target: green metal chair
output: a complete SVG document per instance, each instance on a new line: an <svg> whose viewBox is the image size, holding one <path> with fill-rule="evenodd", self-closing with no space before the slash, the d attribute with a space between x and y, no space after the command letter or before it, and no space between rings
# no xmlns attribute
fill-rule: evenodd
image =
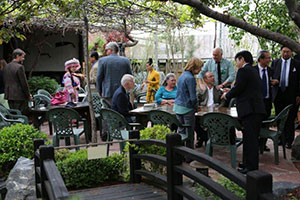
<svg viewBox="0 0 300 200"><path fill-rule="evenodd" d="M164 125L171 129L172 131L176 131L177 127L180 127L185 128L186 132L185 134L180 134L181 136L182 141L184 141L186 142L186 146L190 148L194 148L194 131L193 131L191 126L186 124L182 124L176 117L176 116L164 111L158 110L151 110L149 113L149 119L153 124L157 124Z"/></svg>
<svg viewBox="0 0 300 200"><path fill-rule="evenodd" d="M228 108L236 107L236 98L232 98L229 103Z"/></svg>
<svg viewBox="0 0 300 200"><path fill-rule="evenodd" d="M65 138L66 144L67 145L71 144L70 143L70 137L73 137L75 145L81 144L80 143L80 137L84 132L85 136L85 140L87 144L89 142L88 135L88 125L86 120L82 118L81 117L78 112L72 109L68 108L55 108L53 109L52 109L47 112L47 116L49 120L53 125L54 127L53 142L53 146L59 146L59 141L61 138ZM83 128L75 128L73 127L74 123L73 124L74 120L76 123L83 120ZM76 148L77 151L80 148Z"/></svg>
<svg viewBox="0 0 300 200"><path fill-rule="evenodd" d="M20 113L18 114L12 114L11 110L6 108L4 106L0 106L0 129L1 129L7 126L18 123L29 124L29 122L27 116L23 115L19 114L21 113L19 110L14 110L13 112L15 112Z"/></svg>
<svg viewBox="0 0 300 200"><path fill-rule="evenodd" d="M108 133L107 137L107 141L113 141L114 139L119 140L128 140L129 138L129 132L127 132L133 128L133 127L137 127L141 124L137 123L128 123L124 116L113 110L105 108L102 108L100 111L102 118L107 124ZM125 142L120 142L120 152L123 152L123 150L125 146ZM109 155L109 144L107 144L107 155Z"/></svg>
<svg viewBox="0 0 300 200"><path fill-rule="evenodd" d="M285 138L283 134L285 125L288 117L288 114L291 109L293 105L289 105L280 112L275 118L270 120L266 120L262 122L262 127L260 130L260 138L272 139L273 143L274 149L275 164L278 165L279 163L279 152L278 154L279 149L278 147L279 139L281 139L282 143L282 144L284 159L286 159L285 142ZM260 152L262 155L264 148L264 144L261 144L260 148ZM273 130L269 128L273 126L277 126L277 130Z"/></svg>
<svg viewBox="0 0 300 200"><path fill-rule="evenodd" d="M231 164L232 168L236 168L236 151L237 147L241 144L241 140L237 138L236 139L235 129L241 130L241 126L237 119L234 118L224 113L213 112L211 113L204 114L202 120L202 124L205 129L207 129L208 136L208 140L206 146L206 154L210 155L211 157L213 154L213 147L226 147L230 149L231 160Z"/></svg>
<svg viewBox="0 0 300 200"><path fill-rule="evenodd" d="M64 91L65 88L64 87L60 87L56 89L56 92L59 92Z"/></svg>
<svg viewBox="0 0 300 200"><path fill-rule="evenodd" d="M110 110L111 106L110 101L109 103L106 99L102 98L101 99L102 108L109 108Z"/></svg>
<svg viewBox="0 0 300 200"><path fill-rule="evenodd" d="M96 92L92 93L92 97L93 107L95 115L95 117L97 121L97 127L99 131L100 129L100 136L103 140L104 139L104 135L103 130L101 114L100 112L102 107L103 107L101 99L102 99L99 95L99 93L94 93Z"/></svg>
<svg viewBox="0 0 300 200"><path fill-rule="evenodd" d="M47 96L43 94L37 94L33 96L34 106L35 110L36 109L43 107L50 108L51 106L51 98L50 98Z"/></svg>
<svg viewBox="0 0 300 200"><path fill-rule="evenodd" d="M51 94L47 91L43 89L39 89L37 92L37 94L41 94L46 96L50 98L51 99L52 98Z"/></svg>

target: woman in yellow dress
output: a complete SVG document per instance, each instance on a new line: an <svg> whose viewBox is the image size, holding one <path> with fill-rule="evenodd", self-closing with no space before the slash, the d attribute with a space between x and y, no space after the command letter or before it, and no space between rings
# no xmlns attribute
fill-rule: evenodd
<svg viewBox="0 0 300 200"><path fill-rule="evenodd" d="M152 65L152 58L149 58L149 60L146 65L147 71L149 72L147 78L148 79L144 81L144 84L147 84L147 94L146 99L148 103L152 103L154 100L156 91L159 89L160 76L158 72L155 70L154 69Z"/></svg>

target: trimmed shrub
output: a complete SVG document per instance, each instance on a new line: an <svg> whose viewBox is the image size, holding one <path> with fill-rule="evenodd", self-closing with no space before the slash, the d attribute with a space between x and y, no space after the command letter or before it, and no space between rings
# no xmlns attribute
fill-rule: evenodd
<svg viewBox="0 0 300 200"><path fill-rule="evenodd" d="M17 123L19 124L11 125L10 127L6 127L0 130L0 177L7 174L12 168L16 162L18 158L22 156L31 159L33 156L34 151L33 146L33 140L40 138L47 139L47 135L44 133L36 129L32 125L28 125Z"/></svg>
<svg viewBox="0 0 300 200"><path fill-rule="evenodd" d="M166 135L172 133L172 132L169 128L164 125L154 125L154 126L150 128L146 128L140 131L140 139L143 140L151 139L166 140ZM138 150L138 154L154 154L164 156L166 156L166 148L164 147L154 145L148 146L150 145L141 145L138 147L134 144L131 146ZM150 161L146 161L142 160L142 168L153 172L158 172L162 174L166 174L166 171L164 166L154 163ZM125 180L128 181L130 177L129 174L129 165L123 175ZM128 142L125 148L125 151L129 152L129 144Z"/></svg>
<svg viewBox="0 0 300 200"><path fill-rule="evenodd" d="M125 158L124 154L114 154L105 158L89 160L87 158L87 150L81 150L72 153L64 151L65 152L57 151L55 154L56 160L56 164L62 176L67 187L74 189L90 187L94 187L98 185L102 184L106 182L121 181L121 175L124 170L125 166Z"/></svg>
<svg viewBox="0 0 300 200"><path fill-rule="evenodd" d="M30 92L32 95L37 94L37 92L39 89L43 89L48 91L51 94L55 93L57 88L60 87L60 86L55 79L51 79L50 77L36 76L32 76L28 81Z"/></svg>
<svg viewBox="0 0 300 200"><path fill-rule="evenodd" d="M243 200L246 199L246 191L235 183L227 178L223 176L222 176L216 181L220 184L225 188L233 193L239 197ZM195 192L202 197L206 199L219 200L221 200L221 198L216 195L209 190L199 184L196 184L195 187Z"/></svg>

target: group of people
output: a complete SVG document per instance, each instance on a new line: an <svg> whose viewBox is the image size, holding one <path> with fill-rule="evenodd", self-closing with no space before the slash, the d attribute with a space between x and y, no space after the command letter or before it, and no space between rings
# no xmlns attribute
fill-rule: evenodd
<svg viewBox="0 0 300 200"><path fill-rule="evenodd" d="M289 114L284 134L286 141L286 148L290 148L293 141L295 132L294 121L300 100L299 86L300 66L297 61L292 58L292 50L284 46L281 49L281 58L274 60L270 67L271 56L269 51L260 51L257 57L257 65L253 66L254 61L252 54L248 51L242 51L237 53L235 57L237 72L230 61L222 57L223 53L221 48L217 48L213 50L213 58L204 64L199 58L191 58L187 63L182 74L178 79L178 83L176 85L176 76L171 73L167 75L162 86L156 89L155 100L158 105L173 105L173 110L176 114L178 120L184 124L190 124L194 129L199 137L196 146L200 147L207 139L207 135L196 120L195 115L200 106L226 106L231 98L236 98L236 103L238 116L241 121L243 128L243 163L240 164L240 172L245 173L249 171L258 169L258 153L259 145L262 141L265 145L267 140L259 140L259 133L262 121L270 117L273 102L274 104L276 116L288 105L292 103L293 107ZM131 87L125 86L124 82L114 94L110 93L112 96L112 108L123 114L128 120L132 120L128 113L133 106L129 103L128 91L134 86L128 83ZM155 84L159 84L159 76L149 62L147 68L149 72L147 82L151 87ZM99 63L98 74L98 83L102 83L102 87L98 84L100 93L105 96L104 88L107 87L101 81L105 75L101 75L106 66ZM134 83L133 77L125 75L124 80ZM199 87L197 90L197 84L195 76L199 79ZM150 94L147 99L153 98L153 94ZM264 150L269 151L266 145ZM123 70L123 75L128 73ZM184 130L178 129L179 132Z"/></svg>
<svg viewBox="0 0 300 200"><path fill-rule="evenodd" d="M289 104L293 105L288 117L284 134L287 148L291 148L295 134L294 121L296 117L300 100L300 89L299 85L300 75L300 65L298 61L292 58L293 51L284 45L281 49L281 58L271 61L271 55L269 51L261 50L257 56L257 65L253 66L254 61L252 55L249 51L241 51L235 55L237 73L231 61L224 58L222 48L213 49L213 57L205 63L198 58L193 57L187 63L177 81L174 73L167 74L161 87L159 85L160 79L159 74L153 67L151 58L147 63L148 76L143 84L147 84L147 102L155 101L158 105L172 105L177 118L181 123L191 125L196 132L198 140L196 147L200 147L207 139L207 134L201 127L199 121L194 118L200 106L225 106L231 98L236 98L237 113L243 127L243 162L240 169L242 173L258 169L258 146L262 141L265 145L267 140L259 140L259 133L262 121L271 116L272 103L274 104L276 116ZM119 47L116 42L109 42L105 48L106 56L99 59L99 53L93 52L90 56L90 62L92 66L90 76L91 86L98 91L100 96L111 103L111 108L122 114L130 122L134 121L129 112L133 107L130 101L129 94L135 86L135 81L131 69L129 59L118 55ZM25 52L19 48L12 52L13 61L7 64L0 59L0 79L1 83L0 95L4 93L4 99L8 100L9 107L20 110L24 112L28 102L32 97L29 90L24 68L22 64L25 59ZM79 61L74 58L65 62L65 73L62 81L68 94L69 101L78 101L78 90L81 80L85 78L82 74L76 73L81 67ZM199 85L197 89L197 78ZM185 130L179 128L180 132ZM188 145L193 147L193 143Z"/></svg>

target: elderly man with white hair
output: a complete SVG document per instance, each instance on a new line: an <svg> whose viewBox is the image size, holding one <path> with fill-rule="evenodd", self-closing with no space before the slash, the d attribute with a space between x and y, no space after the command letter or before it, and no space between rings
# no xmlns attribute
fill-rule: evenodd
<svg viewBox="0 0 300 200"><path fill-rule="evenodd" d="M132 105L129 98L129 91L133 89L135 85L133 76L129 74L125 74L122 78L121 81L121 85L115 92L112 98L112 109L118 112L124 116L128 122L133 122L133 120L129 114L129 111L133 109Z"/></svg>
<svg viewBox="0 0 300 200"><path fill-rule="evenodd" d="M130 62L128 58L121 56L118 55L119 49L119 45L115 42L110 42L105 46L106 54L107 56L102 58L99 60L97 78L97 85L98 91L101 97L105 98L106 100L111 101L111 99L114 93L118 88L120 85L120 81L123 75L126 74L132 74L132 72L130 66Z"/></svg>
<svg viewBox="0 0 300 200"><path fill-rule="evenodd" d="M218 47L213 50L213 58L207 61L198 75L197 78L200 79L200 84L203 84L203 78L206 72L212 72L214 76L216 81L215 82L216 89L218 90L221 88L230 86L230 85L235 79L235 70L233 65L232 62L224 58L222 58L223 54L223 50L222 49Z"/></svg>

